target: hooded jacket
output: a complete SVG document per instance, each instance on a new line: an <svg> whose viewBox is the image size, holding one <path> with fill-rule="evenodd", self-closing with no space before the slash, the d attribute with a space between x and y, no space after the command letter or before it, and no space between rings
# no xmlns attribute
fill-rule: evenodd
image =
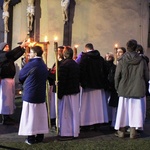
<svg viewBox="0 0 150 150"><path fill-rule="evenodd" d="M1 43L0 44L0 75L1 79L8 78L14 78L16 71L14 61L15 61L20 57L22 56L25 51L25 49L24 49L19 46L10 51L6 52L7 51L3 51L4 47L8 44L3 42Z"/></svg>
<svg viewBox="0 0 150 150"><path fill-rule="evenodd" d="M146 62L137 52L126 52L121 58L118 63L115 74L115 87L118 93L118 95L123 97L130 98L141 98L145 96L146 94L146 83L147 83L149 78L148 69Z"/></svg>
<svg viewBox="0 0 150 150"><path fill-rule="evenodd" d="M101 57L99 51L97 50L93 50L85 53L83 51L79 65L80 63L80 78L81 86L84 88L99 89L103 89L105 88L106 80L106 66L103 57Z"/></svg>
<svg viewBox="0 0 150 150"><path fill-rule="evenodd" d="M5 54L7 53L3 52L3 50L7 44L8 43L3 42L1 43L0 44L0 64L7 60L7 58Z"/></svg>

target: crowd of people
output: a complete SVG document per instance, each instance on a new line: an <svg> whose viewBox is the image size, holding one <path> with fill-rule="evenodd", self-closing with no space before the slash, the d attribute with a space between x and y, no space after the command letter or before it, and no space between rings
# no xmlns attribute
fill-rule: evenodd
<svg viewBox="0 0 150 150"><path fill-rule="evenodd" d="M62 46L58 47L58 83L56 83L55 78L57 69L55 63L49 70L42 59L42 54L43 52L40 46L35 46L30 49L29 57L30 61L20 70L19 79L23 86L23 93L22 98L23 102L22 111L18 135L27 136L26 143L30 145L36 143L44 141L44 134L49 133L48 124L47 109L45 100L46 96L46 81L49 80L49 101L51 124L52 128L58 128L60 140L65 140L77 138L82 130L92 130L90 129L98 130L101 124L108 123L111 129L114 129L115 135L121 138L125 137L126 130L128 129L130 133L130 138L134 139L139 136L137 130L143 130L143 126L146 116L146 96L149 95L148 89L149 73L148 67L149 59L144 54L143 48L136 40L132 39L126 43L126 48L122 47L118 47L115 55L111 52L106 53L105 57L103 58L98 50L95 50L92 43L88 43L85 45L84 52L81 52L78 57L74 60L72 47L66 46ZM3 66L2 64L0 90L2 102L4 97L2 86L4 86L3 82L8 80L8 77L2 78ZM58 96L58 124L56 124L56 96ZM12 60L12 55L4 55L8 60L4 60L3 64L9 61L8 56L11 56L10 61L14 62L18 57ZM0 103L0 111L4 116L13 113L2 113L4 106ZM20 56L24 53L23 46L19 46ZM58 93L56 93L56 85L58 85ZM116 64L113 63L117 60ZM13 79L14 75L10 78Z"/></svg>

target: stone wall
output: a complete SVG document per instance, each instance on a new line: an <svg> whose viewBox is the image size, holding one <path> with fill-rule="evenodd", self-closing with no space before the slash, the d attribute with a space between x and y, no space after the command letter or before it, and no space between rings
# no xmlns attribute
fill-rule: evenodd
<svg viewBox="0 0 150 150"><path fill-rule="evenodd" d="M72 48L75 44L79 45L78 49L78 53L84 50L84 45L89 42L93 43L95 49L99 50L102 56L104 56L106 52L110 51L114 52L114 46L116 43L120 46L126 46L126 42L130 39L134 38L141 44L142 44L147 54L148 54L147 41L148 36L149 16L149 0L125 0L127 1L119 0L70 0L74 7L75 8L71 7L70 14L70 22L71 32L69 35L71 40L71 44ZM39 14L40 21L39 28L39 32L34 34L40 34L34 36L39 36L39 41L44 41L44 37L47 36L50 43L48 47L48 67L52 66L54 62L54 45L53 47L54 39L54 35L58 36L58 41L59 45L63 45L64 24L61 11L60 0L39 0L40 4ZM17 46L17 42L22 41L26 37L27 31L26 9L27 5L27 1L22 0L22 2L14 6L13 23L13 32L12 47ZM20 59L17 62L20 67Z"/></svg>

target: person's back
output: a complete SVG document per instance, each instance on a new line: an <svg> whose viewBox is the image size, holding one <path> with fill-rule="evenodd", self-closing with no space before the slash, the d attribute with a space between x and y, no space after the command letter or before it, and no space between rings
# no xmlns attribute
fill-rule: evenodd
<svg viewBox="0 0 150 150"><path fill-rule="evenodd" d="M23 94L22 98L23 102L22 111L18 135L26 135L28 136L25 142L26 143L30 145L35 143L36 142L42 142L44 138L44 133L48 133L48 121L46 105L45 100L46 102L46 82L48 75L48 71L46 66L42 59L43 49L39 46L35 46L30 49L30 51L29 56L30 60L22 69L20 72L19 77L20 82L23 84Z"/></svg>
<svg viewBox="0 0 150 150"><path fill-rule="evenodd" d="M80 65L81 77L80 76L81 80L81 86L84 88L86 88L101 89L105 87L105 77L104 60L100 55L100 54L97 50L93 50L82 54Z"/></svg>
<svg viewBox="0 0 150 150"><path fill-rule="evenodd" d="M45 101L45 94L46 86L46 82L48 75L47 67L46 66L41 58L33 58L35 59L31 59L29 64L31 65L25 65L23 71L21 71L19 77L21 82L24 82L24 93L22 99L25 100L29 100L29 99L33 102L35 102L35 100L38 104L37 99L38 99L40 103L44 101ZM28 76L26 79L27 74Z"/></svg>
<svg viewBox="0 0 150 150"><path fill-rule="evenodd" d="M131 139L139 137L138 136L136 129L140 129L139 128L143 129L143 125L145 117L145 111L146 113L145 107L145 103L144 98L146 94L146 82L148 82L149 75L148 74L148 68L145 59L136 52L137 45L137 41L133 39L127 42L127 51L119 61L116 69L115 78L115 86L119 96L119 101L116 119L115 128L117 130L118 130L116 134L115 135L119 137L125 137L125 127L128 126L130 127L130 137Z"/></svg>
<svg viewBox="0 0 150 150"><path fill-rule="evenodd" d="M58 98L60 99L59 102L59 118L60 130L60 134L61 138L78 137L79 135L79 125L80 127L79 120L79 97L80 99L79 90L79 67L77 63L72 59L73 57L73 51L71 47L66 46L63 51L64 60L59 67L58 72L58 80L59 78L58 87Z"/></svg>
<svg viewBox="0 0 150 150"><path fill-rule="evenodd" d="M80 118L81 126L84 126L95 125L94 128L97 129L97 125L95 124L101 123L108 122L108 116L107 112L106 99L104 90L106 82L105 70L104 65L105 67L104 59L101 57L99 52L97 51L99 50L94 50L93 46L91 43L87 43L85 46L85 51L87 52L82 53L81 58L79 61L80 71L80 79L82 90L80 102L81 103L80 114Z"/></svg>
<svg viewBox="0 0 150 150"><path fill-rule="evenodd" d="M72 94L79 93L80 89L79 91L79 74L80 76L79 71L80 71L79 66L72 58L68 57L69 58L64 59L61 64L58 71L59 77L58 75L59 79L59 87L58 85L59 91L59 98L60 98L64 95L68 95ZM67 47L66 54L69 50L69 47Z"/></svg>
<svg viewBox="0 0 150 150"><path fill-rule="evenodd" d="M123 56L119 63L117 67L116 74L116 88L118 92L119 96L122 96L130 98L131 97L137 98L144 97L145 95L146 90L145 83L145 77L146 79L149 77L145 76L147 77L144 76L147 75L147 71L148 71L146 63L144 59L136 52L126 52ZM121 74L121 79L119 79L120 77L120 72Z"/></svg>

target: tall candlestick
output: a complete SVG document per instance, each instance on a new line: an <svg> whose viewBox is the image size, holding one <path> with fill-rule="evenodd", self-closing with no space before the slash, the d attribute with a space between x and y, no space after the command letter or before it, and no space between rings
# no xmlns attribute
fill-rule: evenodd
<svg viewBox="0 0 150 150"><path fill-rule="evenodd" d="M54 50L55 52L58 51L58 44L57 39L59 38L55 37L54 40Z"/></svg>
<svg viewBox="0 0 150 150"><path fill-rule="evenodd" d="M59 38L55 37L54 40L54 45L55 59L55 64L56 68L55 66L56 70L55 79L56 93L56 107L55 105L56 109L56 121L57 135L59 133L59 129L58 128L59 124L59 120L58 116L59 118L58 113L58 104L59 106L58 99L58 44L57 39Z"/></svg>
<svg viewBox="0 0 150 150"><path fill-rule="evenodd" d="M44 37L44 42L47 42L48 40L47 36Z"/></svg>
<svg viewBox="0 0 150 150"><path fill-rule="evenodd" d="M117 64L117 54L118 44L115 44L114 50L115 60L115 64Z"/></svg>

